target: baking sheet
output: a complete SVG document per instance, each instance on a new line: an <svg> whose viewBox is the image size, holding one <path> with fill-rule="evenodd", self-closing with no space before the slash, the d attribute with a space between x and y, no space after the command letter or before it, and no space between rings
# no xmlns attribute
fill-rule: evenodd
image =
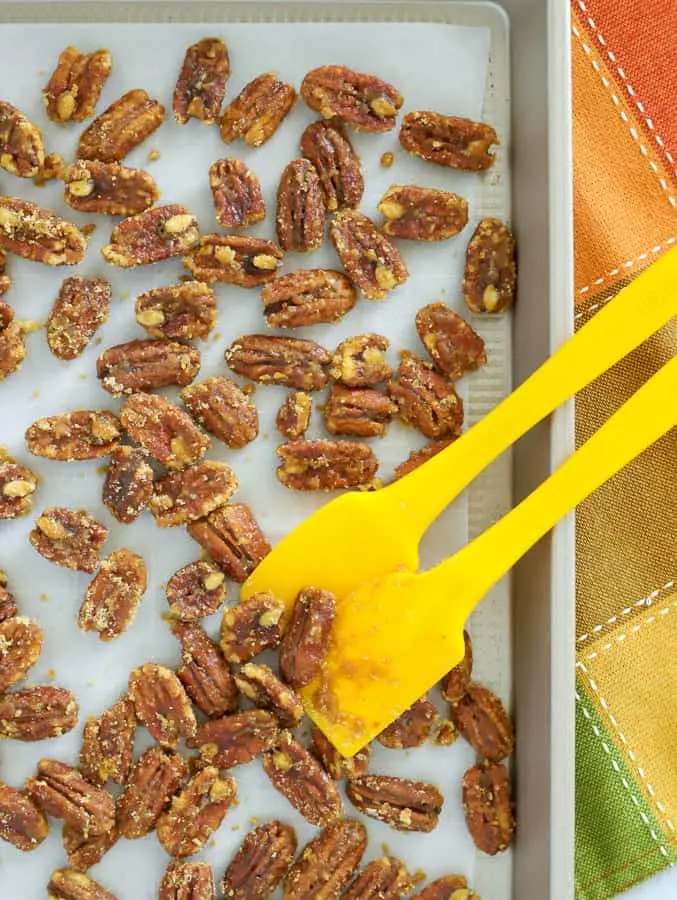
<svg viewBox="0 0 677 900"><path fill-rule="evenodd" d="M29 683L51 680L74 690L81 704L81 722L115 700L125 686L129 670L149 658L175 666L178 648L161 617L166 610L163 584L178 567L198 557L200 549L179 529L158 531L148 513L132 526L117 525L100 503L101 473L98 462L63 464L30 459L23 446L23 430L39 416L81 407L116 408L120 405L97 386L94 360L105 346L144 335L133 319L133 299L138 293L173 281L183 270L177 260L125 272L104 265L98 253L113 224L108 217L79 216L63 205L58 184L37 187L0 172L0 191L30 198L79 222L97 221L88 257L76 270L84 275L104 274L114 284L112 317L80 359L64 365L50 356L42 331L28 337L29 356L21 371L0 385L0 445L44 476L33 510L56 504L86 508L111 528L104 553L126 545L143 554L149 569L149 587L134 624L119 640L107 645L77 630L75 616L90 576L61 570L36 555L26 540L32 519L0 525L0 566L6 570L23 612L38 619L45 632L45 647ZM45 120L40 93L61 48L71 42L88 51L105 44L113 52L114 70L98 106L99 111L126 90L141 86L168 105L186 45L210 33L228 41L232 67L227 100L260 71L273 70L298 86L307 69L335 61L391 79L404 93L406 109L431 108L480 119L489 78L489 29L409 23L106 25L103 39L101 25L3 26L0 68L5 96L44 128L47 149L72 159L81 128L58 128ZM390 183L417 183L456 191L469 199L471 222L458 238L430 246L400 243L411 276L383 305L363 301L339 324L298 331L331 348L347 335L373 330L389 336L395 349L418 347L413 315L424 304L442 298L463 314L459 291L464 251L471 230L498 195L500 168L486 178L442 170L404 155L394 134L355 136L354 144L363 161L367 188L361 209L373 216L378 198ZM217 229L205 172L216 158L231 155L244 159L260 176L268 209L268 219L250 232L273 238L274 195L283 165L298 154L298 137L314 115L300 102L269 144L257 150L221 143L216 129L193 122L182 128L170 119L126 160L130 165L147 166L162 188L161 202L183 202L197 214L203 233ZM431 878L452 871L464 872L473 884L476 854L464 827L460 797L460 778L474 756L461 740L450 748L424 747L408 753L375 748L371 771L432 780L440 785L447 799L439 827L429 835L399 835L381 824L366 819L371 836L367 859L382 853L382 844ZM254 396L261 415L261 436L242 451L230 451L213 443L208 456L233 464L241 484L237 497L252 507L272 543L326 499L320 495L291 494L276 482L274 415L285 393L280 388L259 388ZM227 816L213 843L199 857L212 862L218 879L255 816L261 821L277 816L297 827L300 845L315 832L269 785L257 761L235 771L242 803ZM122 900L153 898L167 858L153 834L138 842L120 842L91 873ZM222 351L239 334L266 330L257 292L218 284L219 322L213 338L199 344L204 359L200 378L226 372ZM66 863L56 822L47 841L29 860L9 845L0 845L0 889L10 885L16 897L41 898L51 870ZM488 340L489 366L459 383L471 421L506 385L505 322L472 321ZM20 317L43 322L66 273L12 258L9 269L16 283L8 298ZM0 747L2 779L18 786L44 755L75 761L82 731L80 727L58 740L29 746L5 741ZM473 510L463 495L427 535L422 560L426 566L465 543ZM386 438L375 442L382 478L423 439L395 423ZM329 244L311 255L288 254L283 271L338 264ZM474 630L495 655L497 638L487 612ZM396 154L392 169L380 168L379 158L388 149ZM316 410L312 436L322 435L322 421ZM209 632L216 633L220 616L206 621ZM160 149L160 160L148 164L148 151ZM148 743L146 733L138 729L139 750ZM487 900L505 896L497 884ZM237 602L237 591L231 586L228 603Z"/></svg>

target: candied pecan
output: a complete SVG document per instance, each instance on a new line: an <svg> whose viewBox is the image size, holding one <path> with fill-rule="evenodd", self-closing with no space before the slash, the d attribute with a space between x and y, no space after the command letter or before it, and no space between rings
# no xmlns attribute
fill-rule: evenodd
<svg viewBox="0 0 677 900"><path fill-rule="evenodd" d="M78 615L78 626L83 631L96 631L101 641L110 641L120 636L133 622L136 612L147 586L147 575L145 563L141 557L127 549L121 549L114 552L102 561L99 571L89 585Z"/></svg>
<svg viewBox="0 0 677 900"><path fill-rule="evenodd" d="M33 495L37 487L38 477L27 467L0 459L0 521L4 519L11 519L25 515L31 510Z"/></svg>
<svg viewBox="0 0 677 900"><path fill-rule="evenodd" d="M205 38L187 48L184 60L173 95L173 112L175 120L181 124L185 124L189 118L196 118L207 124L214 124L219 118L230 70L229 54L225 43L217 38Z"/></svg>
<svg viewBox="0 0 677 900"><path fill-rule="evenodd" d="M103 786L109 779L121 785L126 782L132 763L133 748L136 723L134 706L130 698L125 695L97 718L92 717L88 718L84 728L80 756L80 765L84 775L91 783Z"/></svg>
<svg viewBox="0 0 677 900"><path fill-rule="evenodd" d="M270 326L282 328L292 328L339 321L353 308L357 300L356 290L348 278L337 270L313 269L311 270L300 270L275 279L264 287L261 294L266 321Z"/></svg>
<svg viewBox="0 0 677 900"><path fill-rule="evenodd" d="M296 689L309 684L318 673L326 655L330 642L336 607L336 600L332 593L313 587L307 587L300 591L293 606L289 622L280 646L280 670L283 678Z"/></svg>
<svg viewBox="0 0 677 900"><path fill-rule="evenodd" d="M47 887L47 900L117 900L113 894L84 873L69 869L61 869L53 872Z"/></svg>
<svg viewBox="0 0 677 900"><path fill-rule="evenodd" d="M489 168L495 163L495 156L490 149L492 145L499 143L496 132L490 125L470 120L429 111L412 111L405 115L402 122L399 135L400 144L407 152L439 165L471 171L481 171Z"/></svg>
<svg viewBox="0 0 677 900"><path fill-rule="evenodd" d="M48 346L55 357L62 360L70 360L79 356L88 345L96 332L107 320L109 312L111 296L111 288L109 282L102 278L86 279L80 276L73 276L64 280L47 320L46 330Z"/></svg>
<svg viewBox="0 0 677 900"><path fill-rule="evenodd" d="M80 138L77 155L78 159L99 160L105 162L119 162L133 149L141 143L162 124L165 112L164 107L157 101L150 98L144 89L135 89L126 93L115 101L89 125Z"/></svg>
<svg viewBox="0 0 677 900"><path fill-rule="evenodd" d="M188 767L184 759L180 755L168 752L157 746L154 746L144 752L132 769L123 792L117 803L117 824L120 836L130 839L139 839L153 830L159 817L169 804L171 799L188 773Z"/></svg>
<svg viewBox="0 0 677 900"><path fill-rule="evenodd" d="M491 762L498 762L511 754L514 748L514 733L511 721L500 700L493 692L479 684L469 683L462 697L451 705L451 717L458 731L477 752Z"/></svg>
<svg viewBox="0 0 677 900"><path fill-rule="evenodd" d="M364 334L345 339L338 347L333 357L330 373L332 377L348 387L355 388L369 387L388 380L392 374L392 368L386 363L385 354L390 345L389 340L381 335L373 334Z"/></svg>
<svg viewBox="0 0 677 900"><path fill-rule="evenodd" d="M26 443L29 450L35 456L64 461L93 459L106 456L117 446L121 436L120 423L114 414L105 410L77 410L37 420L25 432Z"/></svg>
<svg viewBox="0 0 677 900"><path fill-rule="evenodd" d="M468 308L474 313L500 313L511 307L514 301L517 276L514 239L508 227L498 219L486 218L479 222L469 242L466 252L465 268L463 282L463 292Z"/></svg>
<svg viewBox="0 0 677 900"><path fill-rule="evenodd" d="M450 746L454 744L458 736L458 734L454 725L450 720L442 720L437 727L432 739L432 743L436 746Z"/></svg>
<svg viewBox="0 0 677 900"><path fill-rule="evenodd" d="M227 660L232 663L246 663L266 649L277 647L281 641L283 619L286 609L285 603L270 592L259 592L240 602L238 606L226 610L223 617L221 628L220 645Z"/></svg>
<svg viewBox="0 0 677 900"><path fill-rule="evenodd" d="M218 376L190 386L181 391L181 398L191 416L205 429L233 449L243 448L257 437L259 429L258 413L256 407L247 394L232 380L224 376Z"/></svg>
<svg viewBox="0 0 677 900"><path fill-rule="evenodd" d="M161 396L139 392L126 399L120 411L120 422L133 440L145 447L154 458L170 469L179 469L197 462L204 456L209 444L208 439L185 412Z"/></svg>
<svg viewBox="0 0 677 900"><path fill-rule="evenodd" d="M185 621L191 621L214 614L223 604L226 594L225 575L215 565L207 561L197 561L182 567L167 582L166 593L170 610L173 616Z"/></svg>
<svg viewBox="0 0 677 900"><path fill-rule="evenodd" d="M217 643L212 640L198 624L175 623L173 627L174 634L181 640L182 650L182 665L176 672L188 694L200 711L210 718L221 716L237 708L237 690L228 665Z"/></svg>
<svg viewBox="0 0 677 900"><path fill-rule="evenodd" d="M307 844L287 875L284 886L284 900L336 900L355 874L366 849L367 843L367 831L362 823L351 819L343 819L328 826Z"/></svg>
<svg viewBox="0 0 677 900"><path fill-rule="evenodd" d="M273 135L296 102L297 94L293 86L280 81L272 71L259 76L247 84L236 98L225 108L220 127L221 138L226 143L230 143L237 138L242 138L250 147L259 147Z"/></svg>
<svg viewBox="0 0 677 900"><path fill-rule="evenodd" d="M123 216L127 217L141 213L153 205L159 198L160 192L152 176L143 170L124 166L116 162L106 162L98 160L78 160L60 173L64 183L64 200L67 205L81 212Z"/></svg>
<svg viewBox="0 0 677 900"><path fill-rule="evenodd" d="M479 900L479 897L472 891L468 889L466 877L459 875L447 875L432 882L421 891L415 895L415 900Z"/></svg>
<svg viewBox="0 0 677 900"><path fill-rule="evenodd" d="M259 826L248 833L238 851L225 871L221 884L221 890L226 898L233 900L268 900L286 874L296 852L297 846L296 834L293 828L276 820L272 820Z"/></svg>
<svg viewBox="0 0 677 900"><path fill-rule="evenodd" d="M310 395L304 392L297 391L288 394L279 409L276 418L276 427L285 437L291 440L302 437L309 427L312 408L312 401Z"/></svg>
<svg viewBox="0 0 677 900"><path fill-rule="evenodd" d="M27 200L2 196L0 200L0 249L30 260L51 266L74 265L81 262L84 258L87 246L86 238L77 226L59 217L50 210L42 208Z"/></svg>
<svg viewBox="0 0 677 900"><path fill-rule="evenodd" d="M146 663L131 672L129 678L129 694L134 706L137 720L146 727L154 739L165 748L176 748L180 736L188 738L195 734L196 720L189 699L181 682L173 671L163 666L152 663Z"/></svg>
<svg viewBox="0 0 677 900"><path fill-rule="evenodd" d="M169 855L179 859L187 857L199 851L219 826L228 810L237 801L237 789L234 779L220 777L218 769L209 765L195 774L181 791L173 797L169 809L160 816L157 825L157 833L160 843Z"/></svg>
<svg viewBox="0 0 677 900"><path fill-rule="evenodd" d="M215 886L211 866L205 862L180 863L175 861L169 865L164 875L159 888L158 900L215 900Z"/></svg>
<svg viewBox="0 0 677 900"><path fill-rule="evenodd" d="M378 208L385 220L382 226L383 233L396 238L430 242L443 240L458 234L468 223L468 205L465 199L451 192L412 185L391 185L378 203Z"/></svg>
<svg viewBox="0 0 677 900"><path fill-rule="evenodd" d="M28 670L37 662L42 648L43 636L41 629L36 623L23 616L15 616L6 619L0 623L0 694L13 684L25 677Z"/></svg>
<svg viewBox="0 0 677 900"><path fill-rule="evenodd" d="M374 75L356 72L344 66L325 65L306 73L301 86L301 96L309 107L327 119L337 117L358 131L373 132L387 132L395 127L397 113L403 102L403 97L394 86Z"/></svg>
<svg viewBox="0 0 677 900"><path fill-rule="evenodd" d="M319 248L323 242L325 212L323 196L318 175L312 163L305 158L290 161L283 171L277 193L276 229L279 244L283 251L308 252Z"/></svg>
<svg viewBox="0 0 677 900"><path fill-rule="evenodd" d="M345 208L335 213L330 224L329 235L345 269L361 291L365 298L371 300L380 300L385 298L389 291L404 283L408 277L408 270L397 249L388 238L379 232L373 222L360 211Z"/></svg>
<svg viewBox="0 0 677 900"><path fill-rule="evenodd" d="M327 368L330 361L329 353L322 347L313 341L305 339L254 334L240 337L227 348L224 355L227 365L239 375L264 384L277 384L308 391L324 389L328 380Z"/></svg>
<svg viewBox="0 0 677 900"><path fill-rule="evenodd" d="M300 699L293 690L280 680L268 666L247 663L234 677L235 683L242 694L250 700L259 708L267 709L272 711L283 728L293 728L299 725L304 714L303 706Z"/></svg>
<svg viewBox="0 0 677 900"><path fill-rule="evenodd" d="M150 510L160 527L168 527L195 522L209 516L228 501L237 488L238 484L236 476L232 469L224 463L209 460L201 462L170 474L156 482L154 494L149 503Z"/></svg>
<svg viewBox="0 0 677 900"><path fill-rule="evenodd" d="M25 341L26 328L24 323L14 320L14 311L10 305L0 300L0 382L18 370L26 356L27 352ZM0 280L6 276L0 276Z"/></svg>
<svg viewBox="0 0 677 900"><path fill-rule="evenodd" d="M211 188L217 221L224 227L245 227L256 223L264 219L266 210L259 179L253 171L241 160L232 157L215 161L209 169L209 183Z"/></svg>
<svg viewBox="0 0 677 900"><path fill-rule="evenodd" d="M371 861L358 875L343 896L344 900L400 900L410 892L413 884L412 879L403 862L397 858L384 856Z"/></svg>
<svg viewBox="0 0 677 900"><path fill-rule="evenodd" d="M112 68L111 53L106 49L101 49L89 54L82 54L75 46L69 46L61 52L55 69L43 91L47 117L54 122L83 121L93 114L103 87L109 76Z"/></svg>
<svg viewBox="0 0 677 900"><path fill-rule="evenodd" d="M147 505L153 493L153 471L149 463L150 455L144 448L121 445L112 450L103 488L103 503L120 523L129 523L135 520Z"/></svg>
<svg viewBox="0 0 677 900"><path fill-rule="evenodd" d="M424 744L429 737L435 723L439 717L437 710L426 698L422 698L417 701L389 725L377 736L377 740L384 746L391 749L401 749L418 747Z"/></svg>
<svg viewBox="0 0 677 900"><path fill-rule="evenodd" d="M386 426L398 409L397 405L381 392L368 388L349 388L339 384L333 384L323 411L327 429L329 433L361 437L381 436L385 434Z"/></svg>
<svg viewBox="0 0 677 900"><path fill-rule="evenodd" d="M277 470L277 477L284 486L294 490L331 490L369 485L372 481L378 468L378 462L371 448L365 444L349 441L309 440L295 440L286 442L277 448L276 453L283 460Z"/></svg>
<svg viewBox="0 0 677 900"><path fill-rule="evenodd" d="M279 736L278 722L274 715L268 711L257 709L251 709L213 719L199 726L194 737L189 741L189 745L198 748L203 758L210 765L223 769L250 762L255 757L274 746Z"/></svg>
<svg viewBox="0 0 677 900"><path fill-rule="evenodd" d="M42 135L40 129L34 124L18 109L6 101L0 101L0 165L9 172L20 177L28 178L36 176L42 168L44 163L44 149Z"/></svg>
<svg viewBox="0 0 677 900"><path fill-rule="evenodd" d="M0 250L0 296L4 295L11 287L13 282L10 276L6 274L7 255L4 250ZM0 330L8 325L11 321L13 317L11 313L11 307L4 303L0 302Z"/></svg>
<svg viewBox="0 0 677 900"><path fill-rule="evenodd" d="M460 702L466 693L471 680L473 663L473 653L471 640L468 632L464 630L464 636L465 654L462 660L444 676L440 683L441 692L444 699L453 704Z"/></svg>
<svg viewBox="0 0 677 900"><path fill-rule="evenodd" d="M110 243L103 247L101 252L106 262L124 268L146 265L177 256L181 256L197 243L199 236L197 220L184 205L177 204L154 207L136 215L129 217L116 225L111 234Z"/></svg>
<svg viewBox="0 0 677 900"><path fill-rule="evenodd" d="M212 558L226 574L230 578L242 584L271 549L249 507L241 503L233 503L220 507L202 519L189 523L188 533L209 552Z"/></svg>
<svg viewBox="0 0 677 900"><path fill-rule="evenodd" d="M352 757L343 757L319 728L313 727L311 731L312 750L322 764L325 770L333 780L338 781L345 777L354 778L367 773L370 752L368 746L360 750Z"/></svg>
<svg viewBox="0 0 677 900"><path fill-rule="evenodd" d="M49 828L47 818L25 793L6 784L0 782L0 838L12 844L18 849L26 852L33 850L40 845L47 835Z"/></svg>
<svg viewBox="0 0 677 900"><path fill-rule="evenodd" d="M201 359L199 350L173 341L162 339L160 340L135 340L112 346L102 353L97 360L97 375L104 389L115 396L175 385L183 387L191 383L200 371Z"/></svg>
<svg viewBox="0 0 677 900"><path fill-rule="evenodd" d="M217 311L216 302L213 291L206 283L190 281L183 284L173 285L153 289L137 297L135 304L136 321L146 330L151 337L178 340L205 339L216 325Z"/></svg>
<svg viewBox="0 0 677 900"><path fill-rule="evenodd" d="M83 510L73 510L63 507L50 507L43 511L29 535L29 539L35 550L46 559L60 566L81 571L93 573L97 566L101 549L108 535L108 529Z"/></svg>
<svg viewBox="0 0 677 900"><path fill-rule="evenodd" d="M79 872L85 872L90 868L100 862L103 857L117 842L119 838L119 834L115 826L108 831L100 835L88 836L69 826L64 826L62 830L62 842L67 855L69 866Z"/></svg>
<svg viewBox="0 0 677 900"><path fill-rule="evenodd" d="M36 742L60 736L69 732L74 728L78 720L78 704L72 692L66 689L48 685L42 685L20 689L0 696L0 738L9 738L25 742Z"/></svg>
<svg viewBox="0 0 677 900"><path fill-rule="evenodd" d="M515 829L508 772L504 764L490 764L485 762L475 766L466 771L463 780L463 803L467 828L476 846L485 853L492 855L507 849L512 842Z"/></svg>
<svg viewBox="0 0 677 900"><path fill-rule="evenodd" d="M302 135L300 144L301 152L314 166L318 174L327 211L332 212L340 208L357 208L364 192L364 183L359 159L338 121L317 121L307 126Z"/></svg>
<svg viewBox="0 0 677 900"><path fill-rule="evenodd" d="M401 417L419 430L428 438L456 437L460 434L463 422L463 402L448 379L434 370L432 365L409 353L404 351L394 379L389 382L388 390L391 397L398 405Z"/></svg>
<svg viewBox="0 0 677 900"><path fill-rule="evenodd" d="M454 381L467 372L477 369L486 363L485 343L466 321L443 303L434 303L420 309L416 316L416 327L420 338L433 360L441 371Z"/></svg>
<svg viewBox="0 0 677 900"><path fill-rule="evenodd" d="M18 607L14 595L7 590L7 579L4 572L0 569L0 622L17 615L18 613Z"/></svg>
<svg viewBox="0 0 677 900"><path fill-rule="evenodd" d="M100 788L89 783L78 770L57 760L41 759L38 764L37 775L27 780L26 789L30 797L50 816L61 820L66 824L78 830L86 836L103 834L115 826L115 804L110 794Z"/></svg>
<svg viewBox="0 0 677 900"><path fill-rule="evenodd" d="M207 282L223 282L245 287L256 287L274 278L283 258L282 250L273 242L252 236L238 235L209 234L201 237L197 246L184 257L183 264L190 271L194 278Z"/></svg>
<svg viewBox="0 0 677 900"><path fill-rule="evenodd" d="M398 831L408 831L429 832L437 826L444 799L438 788L430 784L392 776L376 775L365 775L349 781L346 790L349 798L355 807L365 815L383 821Z"/></svg>
<svg viewBox="0 0 677 900"><path fill-rule="evenodd" d="M399 464L394 470L394 475L396 479L403 477L411 472L449 446L456 439L454 438L441 439L431 441L423 447L417 450L411 451L406 460Z"/></svg>

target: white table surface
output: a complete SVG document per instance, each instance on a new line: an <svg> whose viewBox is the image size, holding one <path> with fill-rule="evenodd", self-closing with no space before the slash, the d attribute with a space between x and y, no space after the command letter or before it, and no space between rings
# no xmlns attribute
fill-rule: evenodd
<svg viewBox="0 0 677 900"><path fill-rule="evenodd" d="M650 879L622 894L623 900L677 900L677 865Z"/></svg>

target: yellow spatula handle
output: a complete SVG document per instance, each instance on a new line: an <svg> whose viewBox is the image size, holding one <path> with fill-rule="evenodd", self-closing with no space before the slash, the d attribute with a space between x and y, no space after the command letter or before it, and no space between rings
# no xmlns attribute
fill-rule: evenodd
<svg viewBox="0 0 677 900"><path fill-rule="evenodd" d="M512 393L464 435L463 440L455 443L404 478L380 492L384 506L405 518L407 526L420 538L441 511L488 465L536 424L638 346L677 314L677 248L667 253L625 288Z"/></svg>

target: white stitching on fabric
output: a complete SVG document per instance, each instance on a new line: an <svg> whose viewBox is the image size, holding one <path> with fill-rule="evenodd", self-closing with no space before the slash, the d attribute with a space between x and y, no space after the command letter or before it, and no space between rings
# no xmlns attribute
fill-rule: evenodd
<svg viewBox="0 0 677 900"><path fill-rule="evenodd" d="M639 255L634 259L626 261L599 278L587 285L578 289L577 294L583 295L589 292L593 286L597 286L601 284L606 280L617 276L620 272L621 267L629 269L636 265L637 263L648 259L650 254L655 255L677 243L677 236L673 236L665 240L663 244L654 246L650 250ZM589 313L595 311L608 302L613 297L609 297L575 314L574 319L578 320Z"/></svg>
<svg viewBox="0 0 677 900"><path fill-rule="evenodd" d="M615 643L610 642L603 645L600 649L589 654L585 658L586 660L591 661L603 653L607 652L626 638L626 633L615 637ZM641 623L636 625L632 628L630 633L637 633L643 626L653 624L656 620L657 616L650 616ZM669 614L671 610L677 606L677 599L668 606L663 608L658 611L658 616L663 617Z"/></svg>
<svg viewBox="0 0 677 900"><path fill-rule="evenodd" d="M614 625L620 617L627 616L636 609L643 606L651 606L654 600L659 597L662 593L671 590L675 585L675 580L670 580L646 596L640 599L630 606L626 607L618 614L608 619L604 623L596 625L587 633L579 636L576 643L582 643L594 636L604 629L607 625Z"/></svg>

